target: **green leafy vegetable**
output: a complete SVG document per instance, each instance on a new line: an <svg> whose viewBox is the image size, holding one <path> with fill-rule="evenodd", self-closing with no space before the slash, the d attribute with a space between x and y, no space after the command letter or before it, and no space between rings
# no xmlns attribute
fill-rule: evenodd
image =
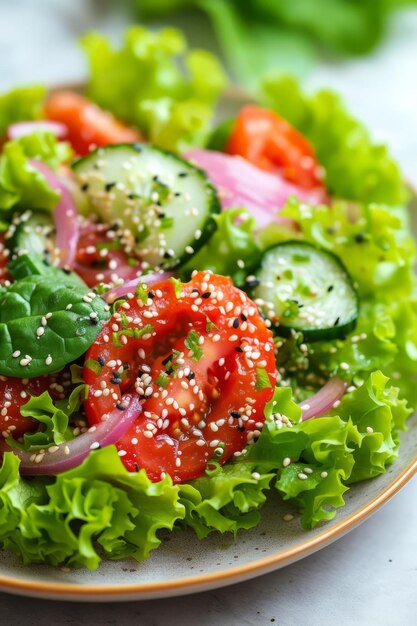
<svg viewBox="0 0 417 626"><path fill-rule="evenodd" d="M200 336L198 332L193 329L189 333L187 337L184 342L185 346L190 350L192 358L197 361L199 361L203 355L203 351L199 344Z"/></svg>
<svg viewBox="0 0 417 626"><path fill-rule="evenodd" d="M372 202L394 205L403 203L406 198L405 186L399 169L385 146L372 143L370 136L365 127L346 110L339 96L332 92L323 90L311 96L303 94L298 84L292 77L270 77L264 81L263 88L264 102L283 116L311 141L316 151L320 164L324 167L327 185L331 194L335 196L367 203Z"/></svg>
<svg viewBox="0 0 417 626"><path fill-rule="evenodd" d="M4 135L10 125L16 122L37 120L41 117L43 100L46 94L46 88L42 85L34 85L32 86L20 87L12 90L4 94L0 95L0 135Z"/></svg>
<svg viewBox="0 0 417 626"><path fill-rule="evenodd" d="M415 4L415 0L394 0L386 2L378 2L374 0L300 0L226 0L222 1L210 0L136 0L139 16L146 18L159 18L166 13L193 8L204 12L211 21L220 44L230 66L241 82L252 85L256 82L258 76L268 71L290 71L301 77L309 71L322 53L337 55L361 55L370 52L381 40L387 30L387 25L392 12L405 4ZM199 23L194 12L183 16L183 22L195 31ZM207 27L202 23L200 31Z"/></svg>
<svg viewBox="0 0 417 626"><path fill-rule="evenodd" d="M245 209L239 208L235 209L228 209L217 215L212 215L218 228L205 246L185 264L181 268L181 275L185 278L189 276L194 269L202 269L211 270L215 273L230 276L235 284L239 286L244 285L246 276L259 260L261 252L256 242L255 235L256 222Z"/></svg>
<svg viewBox="0 0 417 626"><path fill-rule="evenodd" d="M169 477L155 484L148 480L144 471L130 475L123 466L115 448L111 446L94 452L76 469L61 474L48 482L36 480L28 481L20 477L18 471L19 462L12 453L6 453L0 473L0 541L3 547L14 552L26 563L46 562L55 565L64 563L74 567L97 568L103 553L111 560L131 556L138 560L147 558L150 552L161 544L156 532L162 528L172 529L176 520L184 517L185 511L178 498L178 487L173 486Z"/></svg>
<svg viewBox="0 0 417 626"><path fill-rule="evenodd" d="M256 383L255 388L258 391L265 388L269 388L272 386L269 378L268 374L264 368L256 368L257 375L257 379Z"/></svg>
<svg viewBox="0 0 417 626"><path fill-rule="evenodd" d="M18 447L27 451L36 451L54 444L60 444L73 438L72 431L69 426L69 419L78 411L87 392L87 386L84 384L80 384L72 390L70 396L66 399L54 401L46 390L39 396L32 396L27 403L23 405L20 411L23 416L32 418L36 420L40 423L40 429L34 432L25 433L23 437L23 443L21 446L15 441L10 438L6 441L14 447Z"/></svg>
<svg viewBox="0 0 417 626"><path fill-rule="evenodd" d="M71 160L73 156L73 151L69 143L57 140L56 135L46 130L39 130L13 141L22 148L25 155L30 159L44 162L50 167L55 170L63 163Z"/></svg>
<svg viewBox="0 0 417 626"><path fill-rule="evenodd" d="M8 376L16 376L20 378L37 376L58 371L82 355L93 342L101 327L101 322L109 317L105 302L99 297L91 298L87 287L82 288L77 285L51 281L50 275L32 275L17 281L8 287L0 287L0 374Z"/></svg>
<svg viewBox="0 0 417 626"><path fill-rule="evenodd" d="M138 285L135 292L135 296L145 305L147 303L148 299L148 287L146 283L142 282L138 284Z"/></svg>
<svg viewBox="0 0 417 626"><path fill-rule="evenodd" d="M226 81L224 72L214 56L203 50L187 51L185 40L179 31L167 28L159 32L153 32L142 27L133 27L126 32L122 47L118 50L112 48L108 40L102 35L91 33L84 37L83 46L88 58L91 74L88 90L90 96L100 105L125 121L137 125L154 144L167 149L182 151L190 146L203 145L207 137L215 103Z"/></svg>

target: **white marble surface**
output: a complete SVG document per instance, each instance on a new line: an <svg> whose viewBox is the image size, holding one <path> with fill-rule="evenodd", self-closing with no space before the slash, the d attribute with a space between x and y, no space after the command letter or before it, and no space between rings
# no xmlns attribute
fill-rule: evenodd
<svg viewBox="0 0 417 626"><path fill-rule="evenodd" d="M30 599L0 594L0 623L6 626L30 623L34 626L50 624L127 625L139 623L149 626L158 626L168 624L210 626L220 623L229 626L274 624L281 626L318 626L324 624L380 626L406 626L415 624L417 619L417 480L415 479L385 507L348 536L305 560L279 571L242 584L202 594L174 599L113 605L74 604ZM126 3L94 0L0 0L0 92L17 83L38 81L56 83L80 79L86 74L82 58L75 41L84 31L94 28L117 35L129 19L122 9ZM310 79L311 86L326 85L334 87L343 93L352 109L368 123L376 137L389 142L410 179L417 183L417 13L409 11L395 19L387 43L370 58L336 64L323 64Z"/></svg>

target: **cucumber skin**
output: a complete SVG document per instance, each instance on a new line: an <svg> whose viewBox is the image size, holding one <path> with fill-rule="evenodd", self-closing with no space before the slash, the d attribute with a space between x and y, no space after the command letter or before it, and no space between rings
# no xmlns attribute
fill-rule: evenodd
<svg viewBox="0 0 417 626"><path fill-rule="evenodd" d="M334 258L344 271L355 298L356 304L357 314L355 318L348 322L339 326L332 326L327 328L309 329L283 323L275 323L271 320L272 327L276 335L286 338L290 337L292 331L302 333L305 340L309 342L323 341L339 339L345 339L347 335L355 329L357 322L359 313L360 303L359 297L351 276L340 258L332 252L314 244L303 240L291 239L270 246L264 250L257 270L261 265L263 256L272 250L278 247L290 245L302 245L323 253ZM256 287L246 291L253 300L256 296L254 294ZM256 269L253 274L256 276Z"/></svg>
<svg viewBox="0 0 417 626"><path fill-rule="evenodd" d="M205 171L183 158L173 152L145 144L136 142L134 143L127 143L111 144L105 147L97 148L88 155L79 158L72 162L71 169L77 172L77 167L80 163L84 163L93 158L100 157L99 151L123 148L130 149L139 153L144 149L150 147L184 164L187 168L191 167L195 172L203 181L210 196L207 200L209 209L206 222L202 225L201 229L202 233L200 238L191 242L194 251L191 255L184 251L184 253L176 259L168 260L159 265L164 269L170 269L179 268L193 257L208 241L217 229L217 225L212 215L222 213L221 205L217 194L217 190L209 179Z"/></svg>

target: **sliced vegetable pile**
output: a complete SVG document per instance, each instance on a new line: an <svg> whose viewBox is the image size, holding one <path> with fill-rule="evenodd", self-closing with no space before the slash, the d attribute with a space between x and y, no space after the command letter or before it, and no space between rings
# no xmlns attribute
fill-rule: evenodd
<svg viewBox="0 0 417 626"><path fill-rule="evenodd" d="M87 43L101 51L100 63L94 64L89 93L97 103L71 91L47 95L37 87L20 89L0 98L0 117L3 146L0 158L0 453L0 543L25 561L97 568L101 557L145 559L159 544L158 529L189 525L201 539L212 531L232 532L257 525L268 488L276 491L298 511L305 529L333 517L351 483L380 475L398 454L399 434L416 405L417 307L415 298L414 249L405 202L407 194L397 167L383 147L373 145L360 123L350 117L336 97L325 92L307 99L290 79L267 83L258 105L246 106L215 129L208 123L225 78L216 60L206 53L187 52L184 75L175 60L184 47L178 32L160 35L134 28L127 34L127 49L110 52L104 40L90 36ZM134 47L153 60L150 66L130 56ZM113 76L111 93L103 86ZM130 62L137 72L124 74Z"/></svg>

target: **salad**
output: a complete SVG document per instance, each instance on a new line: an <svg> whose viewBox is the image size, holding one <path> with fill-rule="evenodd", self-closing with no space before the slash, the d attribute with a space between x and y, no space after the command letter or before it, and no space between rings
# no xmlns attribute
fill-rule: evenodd
<svg viewBox="0 0 417 626"><path fill-rule="evenodd" d="M96 568L102 559L147 558L165 533L191 527L200 539L215 531L234 533L258 525L266 498L287 499L306 530L333 518L351 484L383 474L399 453L399 434L416 405L417 311L414 246L407 209L408 192L399 170L384 146L373 144L366 130L330 91L305 96L292 78L268 76L255 98L229 118L220 120L213 113L227 80L217 60L205 51L189 51L180 33L169 28L157 33L134 27L127 32L122 47L115 50L102 35L90 34L82 40L92 72L85 94L59 90L48 94L42 86L21 87L0 97L0 429L0 544L25 562Z"/></svg>

